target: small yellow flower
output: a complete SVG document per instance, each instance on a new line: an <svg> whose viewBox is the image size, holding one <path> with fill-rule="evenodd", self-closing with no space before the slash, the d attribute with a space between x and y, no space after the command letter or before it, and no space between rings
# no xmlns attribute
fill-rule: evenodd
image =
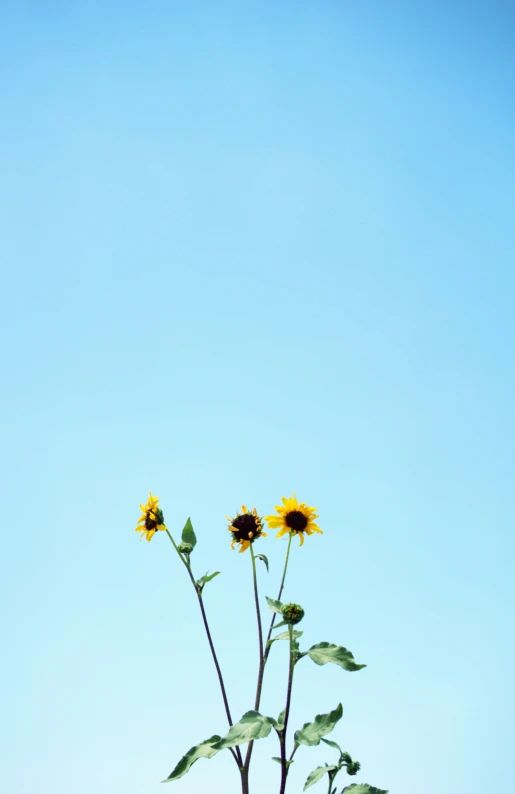
<svg viewBox="0 0 515 794"><path fill-rule="evenodd" d="M263 529L263 519L258 516L255 508L249 513L246 506L242 506L242 514L238 512L237 516L233 519L227 516L226 517L229 522L228 530L232 533L233 539L231 546L233 550L236 543L240 543L240 553L244 552L257 538L267 536Z"/></svg>
<svg viewBox="0 0 515 794"><path fill-rule="evenodd" d="M299 535L301 547L304 541L304 532L308 535L315 533L323 533L315 522L318 519L317 508L308 506L304 503L299 503L294 493L290 498L282 497L283 506L275 506L278 515L265 516L265 519L271 529L281 529L276 536L278 538L286 534Z"/></svg>
<svg viewBox="0 0 515 794"><path fill-rule="evenodd" d="M149 543L157 530L164 531L168 528L164 525L164 518L163 513L159 507L159 499L150 493L148 501L145 505L139 505L142 513L135 531L145 533L141 537L145 536Z"/></svg>

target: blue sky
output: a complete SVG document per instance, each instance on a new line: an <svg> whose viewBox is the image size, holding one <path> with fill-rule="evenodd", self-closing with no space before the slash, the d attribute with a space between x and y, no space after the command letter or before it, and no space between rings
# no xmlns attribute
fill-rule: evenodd
<svg viewBox="0 0 515 794"><path fill-rule="evenodd" d="M515 785L513 752L514 298L513 235L514 15L511 3L287 2L88 2L3 3L0 42L2 81L0 248L4 284L2 477L4 488L3 618L5 645L0 664L6 715L1 730L3 788L10 794L152 794L189 746L227 727L196 604L166 536L141 544L133 529L149 490L159 495L167 523L176 535L190 514L200 541L194 556L195 572L223 571L206 589L206 603L235 715L252 707L257 653L248 555L231 552L225 518L245 503L266 514L290 492L319 509L323 534L294 549L285 597L305 605L305 645L322 640L344 644L367 669L354 674L302 662L295 677L292 728L343 702L344 717L332 736L363 764L359 779L399 794L509 790ZM230 755L200 762L169 790L221 794L239 790ZM259 794L279 789L273 738L257 744L251 792ZM274 716L282 707L287 661L282 647L271 659L261 710ZM270 534L259 546L271 561L271 573L260 572L261 595L276 595L286 542ZM289 790L300 792L309 770L333 756L321 747L298 751Z"/></svg>

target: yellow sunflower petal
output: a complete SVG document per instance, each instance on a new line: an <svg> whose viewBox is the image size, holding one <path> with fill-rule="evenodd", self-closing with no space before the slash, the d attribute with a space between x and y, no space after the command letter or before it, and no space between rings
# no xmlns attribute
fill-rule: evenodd
<svg viewBox="0 0 515 794"><path fill-rule="evenodd" d="M293 493L291 497L289 499L289 509L292 510L298 510L299 508L299 504L295 493Z"/></svg>
<svg viewBox="0 0 515 794"><path fill-rule="evenodd" d="M302 532L298 532L300 540L299 546L302 546L304 542L304 537Z"/></svg>
<svg viewBox="0 0 515 794"><path fill-rule="evenodd" d="M278 538L284 535L289 533L289 528L287 527L283 527L276 536L276 538Z"/></svg>
<svg viewBox="0 0 515 794"><path fill-rule="evenodd" d="M273 529L285 526L284 525L284 519L278 516L270 515L272 516L266 516L265 519L267 522L269 527Z"/></svg>
<svg viewBox="0 0 515 794"><path fill-rule="evenodd" d="M239 553L243 553L250 545L250 541L246 540L243 540L241 543L241 547Z"/></svg>

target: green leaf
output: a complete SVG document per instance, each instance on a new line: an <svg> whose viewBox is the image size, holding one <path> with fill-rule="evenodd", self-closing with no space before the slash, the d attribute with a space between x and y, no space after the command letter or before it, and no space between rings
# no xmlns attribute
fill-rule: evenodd
<svg viewBox="0 0 515 794"><path fill-rule="evenodd" d="M221 573L217 571L212 574L208 575L208 572L196 582L196 583L200 589L202 589L206 583L210 581L215 577Z"/></svg>
<svg viewBox="0 0 515 794"><path fill-rule="evenodd" d="M288 640L289 638L289 630L278 635L269 641L270 645L273 641L274 643L277 640ZM303 635L303 631L298 631L294 630L292 633L294 639L298 639L299 637Z"/></svg>
<svg viewBox="0 0 515 794"><path fill-rule="evenodd" d="M367 666L356 664L352 653L342 646L338 646L325 642L321 642L311 647L307 653L313 661L319 665L324 665L329 662L335 663L344 669L350 671L357 671Z"/></svg>
<svg viewBox="0 0 515 794"><path fill-rule="evenodd" d="M280 713L278 717L277 724L273 727L275 727L276 731L282 731L284 728L284 722L286 711L286 709L283 709Z"/></svg>
<svg viewBox="0 0 515 794"><path fill-rule="evenodd" d="M277 757L272 757L272 760L277 761L278 763L282 765L282 761L281 758ZM295 761L292 759L286 761L286 767L289 767Z"/></svg>
<svg viewBox="0 0 515 794"><path fill-rule="evenodd" d="M220 751L215 746L222 738L215 734L211 738L191 748L178 763L167 779L161 782L167 782L178 779L187 773L193 764L200 758L210 758Z"/></svg>
<svg viewBox="0 0 515 794"><path fill-rule="evenodd" d="M322 741L333 748L338 750L341 755L343 752L337 743L333 741L322 738Z"/></svg>
<svg viewBox="0 0 515 794"><path fill-rule="evenodd" d="M277 624L274 624L273 629L274 630L278 628L283 626L288 625L286 621L283 621Z"/></svg>
<svg viewBox="0 0 515 794"><path fill-rule="evenodd" d="M344 788L341 793L346 792L352 792L352 794L388 794L388 790L382 790L365 783L360 784L353 784Z"/></svg>
<svg viewBox="0 0 515 794"><path fill-rule="evenodd" d="M183 542L189 543L194 548L197 542L196 536L192 525L191 520L188 516L188 518L182 532L182 536L181 537Z"/></svg>
<svg viewBox="0 0 515 794"><path fill-rule="evenodd" d="M257 554L255 559L259 559L263 561L266 567L268 573L269 571L269 567L268 558L263 554Z"/></svg>
<svg viewBox="0 0 515 794"><path fill-rule="evenodd" d="M266 717L255 711L249 711L243 715L240 721L231 727L227 735L216 744L216 749L218 750L239 745L268 736L275 722L272 718Z"/></svg>
<svg viewBox="0 0 515 794"><path fill-rule="evenodd" d="M305 784L303 790L304 791L312 785L317 782L323 777L325 773L328 773L337 769L335 765L329 766L325 766L319 766L309 774Z"/></svg>
<svg viewBox="0 0 515 794"><path fill-rule="evenodd" d="M274 612L281 614L281 612L283 605L280 601L266 597L266 599L270 609Z"/></svg>
<svg viewBox="0 0 515 794"><path fill-rule="evenodd" d="M341 719L343 711L341 702L336 709L326 714L317 715L313 723L306 723L301 730L296 731L294 737L296 743L310 746L314 746L319 744L322 737L332 731L337 722Z"/></svg>

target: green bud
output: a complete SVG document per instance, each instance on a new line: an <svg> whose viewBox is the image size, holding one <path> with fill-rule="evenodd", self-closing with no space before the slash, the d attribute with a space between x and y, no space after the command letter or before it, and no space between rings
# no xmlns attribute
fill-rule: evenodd
<svg viewBox="0 0 515 794"><path fill-rule="evenodd" d="M188 555L193 551L193 545L187 542L181 542L178 547L179 552L183 554Z"/></svg>
<svg viewBox="0 0 515 794"><path fill-rule="evenodd" d="M281 615L285 623L292 625L299 623L303 618L305 613L303 609L300 605L292 603L288 603L282 607L281 611Z"/></svg>
<svg viewBox="0 0 515 794"><path fill-rule="evenodd" d="M346 752L343 752L341 758L343 763L347 764L352 763L352 759L350 755Z"/></svg>
<svg viewBox="0 0 515 794"><path fill-rule="evenodd" d="M360 769L360 763L356 761L357 762L352 762L347 764L347 773L352 776L356 775Z"/></svg>

